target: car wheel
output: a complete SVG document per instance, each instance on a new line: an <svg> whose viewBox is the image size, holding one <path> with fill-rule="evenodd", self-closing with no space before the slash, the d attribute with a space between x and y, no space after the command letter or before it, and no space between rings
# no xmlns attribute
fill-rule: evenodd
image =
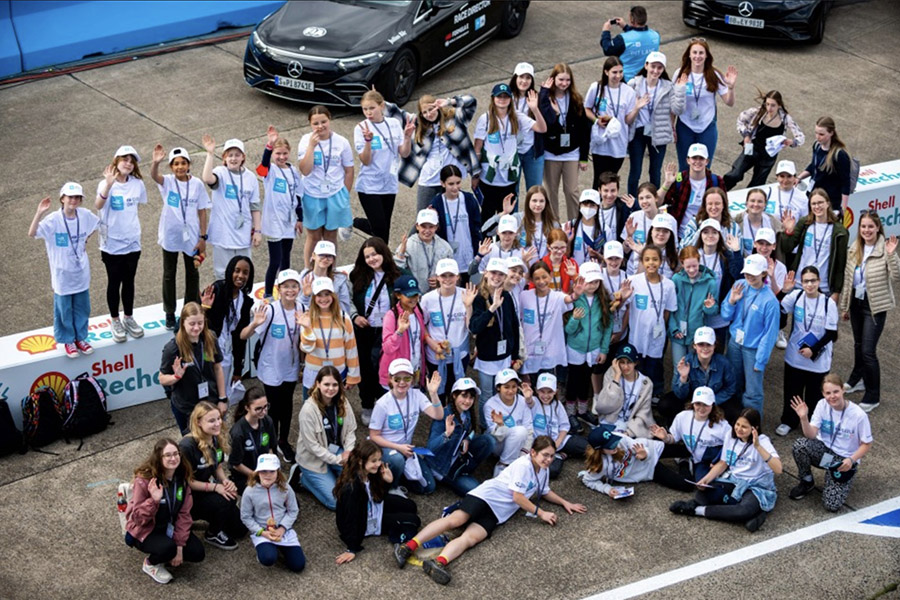
<svg viewBox="0 0 900 600"><path fill-rule="evenodd" d="M826 12L823 7L819 12L817 16L810 40L810 44L818 44L822 42L824 38L825 22L825 16Z"/></svg>
<svg viewBox="0 0 900 600"><path fill-rule="evenodd" d="M388 100L400 105L405 104L412 95L418 78L418 67L415 55L410 48L402 48L394 57L390 64L386 68L381 83L378 88Z"/></svg>
<svg viewBox="0 0 900 600"><path fill-rule="evenodd" d="M513 0L505 3L501 22L500 33L501 37L508 38L516 37L522 30L524 26L526 17L527 3L520 0Z"/></svg>

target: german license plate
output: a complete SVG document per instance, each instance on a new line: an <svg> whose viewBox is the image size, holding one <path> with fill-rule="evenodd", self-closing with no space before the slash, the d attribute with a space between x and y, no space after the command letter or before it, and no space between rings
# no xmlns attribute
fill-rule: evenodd
<svg viewBox="0 0 900 600"><path fill-rule="evenodd" d="M275 76L275 82L277 86L309 92L314 92L314 82L283 77Z"/></svg>
<svg viewBox="0 0 900 600"><path fill-rule="evenodd" d="M730 25L753 28L763 29L765 25L765 21L761 19L752 19L739 16L725 15L725 22Z"/></svg>

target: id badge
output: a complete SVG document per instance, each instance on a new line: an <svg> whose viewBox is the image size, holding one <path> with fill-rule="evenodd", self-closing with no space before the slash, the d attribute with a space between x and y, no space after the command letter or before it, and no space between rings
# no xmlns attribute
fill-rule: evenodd
<svg viewBox="0 0 900 600"><path fill-rule="evenodd" d="M245 221L243 214L239 214L235 219L235 228L238 230L242 229L244 225Z"/></svg>
<svg viewBox="0 0 900 600"><path fill-rule="evenodd" d="M663 333L663 327L658 324L653 326L652 333L652 337L655 339L662 337Z"/></svg>
<svg viewBox="0 0 900 600"><path fill-rule="evenodd" d="M570 145L570 134L568 133L564 133L560 135L560 146L565 147L571 146Z"/></svg>
<svg viewBox="0 0 900 600"><path fill-rule="evenodd" d="M183 242L187 243L191 241L192 238L190 230L185 226L182 230L182 238Z"/></svg>
<svg viewBox="0 0 900 600"><path fill-rule="evenodd" d="M687 336L687 321L681 320L679 322L679 330L683 336Z"/></svg>
<svg viewBox="0 0 900 600"><path fill-rule="evenodd" d="M754 151L753 150L753 145L748 143L744 145L743 154L747 156L753 156Z"/></svg>
<svg viewBox="0 0 900 600"><path fill-rule="evenodd" d="M854 295L857 300L863 300L865 299L866 291L864 287L860 286L854 288Z"/></svg>
<svg viewBox="0 0 900 600"><path fill-rule="evenodd" d="M743 345L744 337L744 333L743 329L737 329L735 333L735 343L739 345Z"/></svg>
<svg viewBox="0 0 900 600"><path fill-rule="evenodd" d="M450 244L452 250L455 254L458 251L460 246L458 242L454 241L451 241Z"/></svg>
<svg viewBox="0 0 900 600"><path fill-rule="evenodd" d="M209 386L208 382L204 381L199 383L197 387L198 391L198 397L201 399L205 399L209 394Z"/></svg>
<svg viewBox="0 0 900 600"><path fill-rule="evenodd" d="M323 360L322 362L322 366L324 367L329 366L334 366L334 362L330 360Z"/></svg>
<svg viewBox="0 0 900 600"><path fill-rule="evenodd" d="M337 455L342 453L342 448L336 444L333 444L333 443L328 445L328 451L333 454Z"/></svg>
<svg viewBox="0 0 900 600"><path fill-rule="evenodd" d="M401 162L400 162L399 158L395 158L392 162L390 168L390 175L393 177L397 177L399 173L400 167Z"/></svg>
<svg viewBox="0 0 900 600"><path fill-rule="evenodd" d="M173 539L174 535L174 526L172 523L168 523L166 527L166 536L171 539Z"/></svg>
<svg viewBox="0 0 900 600"><path fill-rule="evenodd" d="M507 341L504 339L497 341L497 353L498 355L502 355L507 353Z"/></svg>
<svg viewBox="0 0 900 600"><path fill-rule="evenodd" d="M532 354L535 356L543 356L546 351L546 343L542 341L538 341L533 344L532 349Z"/></svg>
<svg viewBox="0 0 900 600"><path fill-rule="evenodd" d="M367 519L367 530L365 531L377 531L378 529L378 519L373 517L371 517Z"/></svg>
<svg viewBox="0 0 900 600"><path fill-rule="evenodd" d="M819 467L826 469L830 468L837 461L834 455L826 452L823 455L819 463Z"/></svg>
<svg viewBox="0 0 900 600"><path fill-rule="evenodd" d="M697 109L693 109L691 113L691 119L697 121L700 117L700 111Z"/></svg>

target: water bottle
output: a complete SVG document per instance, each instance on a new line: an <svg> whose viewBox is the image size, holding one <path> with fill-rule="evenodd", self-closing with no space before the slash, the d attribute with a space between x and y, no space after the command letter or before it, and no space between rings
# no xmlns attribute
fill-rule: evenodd
<svg viewBox="0 0 900 600"><path fill-rule="evenodd" d="M125 513L127 506L127 502L123 491L119 490L117 493L117 510L121 513Z"/></svg>

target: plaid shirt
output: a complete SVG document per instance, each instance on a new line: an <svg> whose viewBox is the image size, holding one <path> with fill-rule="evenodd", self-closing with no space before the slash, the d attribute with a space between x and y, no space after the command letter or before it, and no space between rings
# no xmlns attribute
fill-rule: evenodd
<svg viewBox="0 0 900 600"><path fill-rule="evenodd" d="M461 95L453 97L453 105L456 109L453 119L455 126L452 132L444 133L441 137L442 142L447 146L451 154L464 165L470 176L480 174L480 163L468 131L468 126L475 114L477 106L477 101L472 95ZM413 187L417 182L420 173L430 151L434 138L432 134L423 137L422 143L418 144L413 136L411 152L408 157L403 159L399 174L399 181L409 187ZM408 118L416 118L416 114L408 113L392 103L386 102L386 117L398 119L401 123L405 123Z"/></svg>

